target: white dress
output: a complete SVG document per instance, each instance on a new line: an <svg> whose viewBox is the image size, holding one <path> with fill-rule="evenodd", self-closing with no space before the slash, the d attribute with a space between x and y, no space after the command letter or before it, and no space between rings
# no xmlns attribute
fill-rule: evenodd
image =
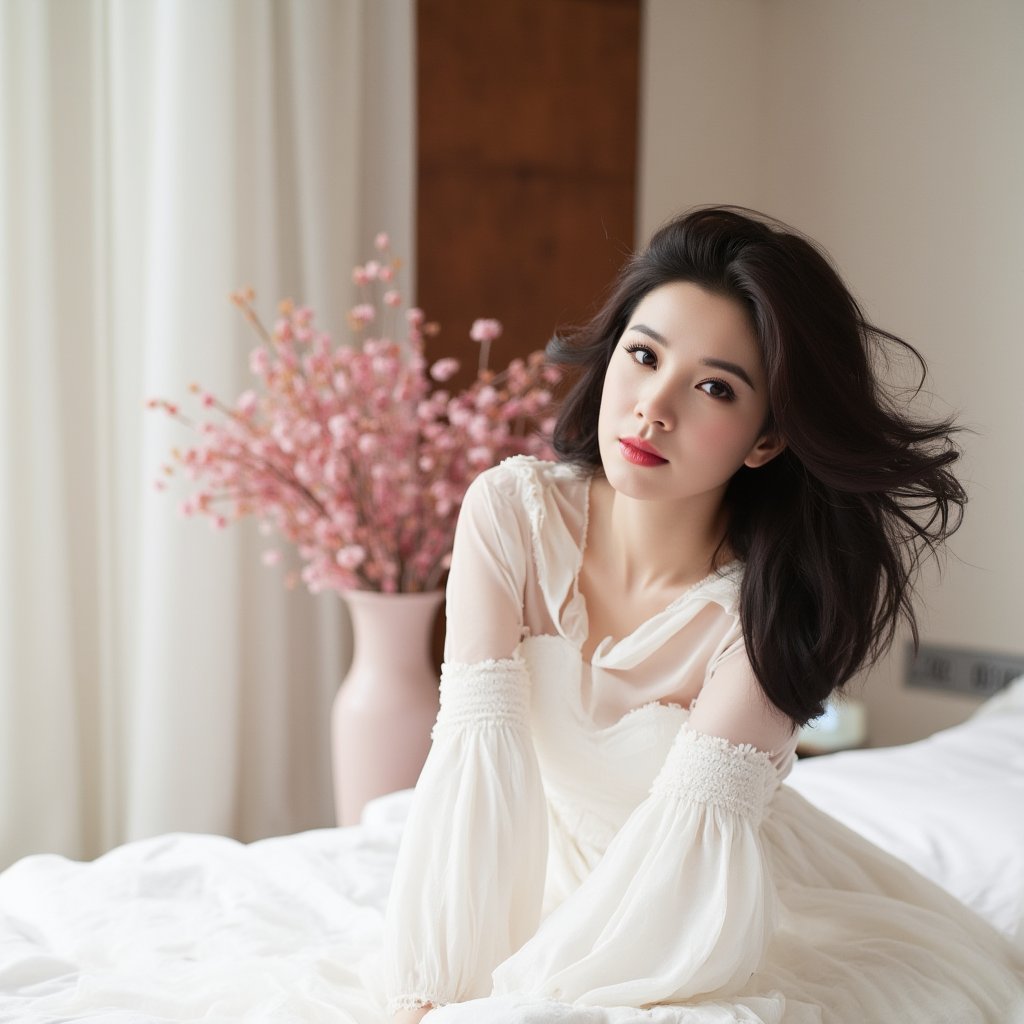
<svg viewBox="0 0 1024 1024"><path fill-rule="evenodd" d="M390 1009L434 1003L425 1024L716 1024L720 1022L998 1024L1024 1020L1024 966L1006 939L952 897L815 808L782 783L794 758L795 735L771 749L697 730L698 711L665 698L700 692L702 708L726 682L750 676L736 607L742 568L736 563L692 588L624 639L602 641L586 664L587 612L577 586L587 531L590 479L571 468L519 456L480 476L467 494L459 524L448 594L448 629L440 715L408 823L389 904L384 958Z"/></svg>

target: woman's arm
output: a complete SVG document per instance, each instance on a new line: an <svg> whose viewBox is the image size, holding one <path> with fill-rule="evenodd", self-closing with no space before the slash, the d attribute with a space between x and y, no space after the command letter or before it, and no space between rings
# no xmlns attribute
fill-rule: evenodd
<svg viewBox="0 0 1024 1024"><path fill-rule="evenodd" d="M448 587L448 626L441 680L441 710L405 828L384 927L388 998L415 1022L428 1011L405 1009L418 1003L440 1005L490 994L492 970L535 931L540 915L546 859L546 806L529 728L529 673L516 651L522 636L525 575L530 558L529 527L512 473L499 467L480 476L468 490L459 519Z"/></svg>

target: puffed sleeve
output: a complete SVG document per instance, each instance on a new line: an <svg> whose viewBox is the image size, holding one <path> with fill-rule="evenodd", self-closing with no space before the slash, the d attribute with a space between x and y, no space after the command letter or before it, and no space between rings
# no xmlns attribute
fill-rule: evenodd
<svg viewBox="0 0 1024 1024"><path fill-rule="evenodd" d="M544 921L535 935L494 973L496 994L519 992L578 1005L615 1007L679 1002L736 991L758 967L775 925L775 893L759 834L759 824L776 785L776 772L769 753L748 742L736 742L728 734L738 729L773 744L791 734L792 724L762 704L760 717L734 702L738 692L763 701L750 690L752 675L742 656L721 673L719 693L702 694L701 707L680 730L644 802L631 815L582 886Z"/></svg>
<svg viewBox="0 0 1024 1024"><path fill-rule="evenodd" d="M525 662L516 655L522 632L522 601L529 540L506 475L498 468L478 477L466 494L458 524L448 586L446 651L441 680L441 707L433 735L433 744L416 789L399 856L386 918L385 962L390 1011L428 1004L440 1005L487 995L491 990L491 971L534 932L540 917L546 861L546 813L541 781L528 727L530 681Z"/></svg>

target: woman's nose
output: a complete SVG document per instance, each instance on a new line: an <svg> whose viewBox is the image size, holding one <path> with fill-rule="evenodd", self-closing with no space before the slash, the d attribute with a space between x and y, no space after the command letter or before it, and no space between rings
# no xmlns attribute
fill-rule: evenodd
<svg viewBox="0 0 1024 1024"><path fill-rule="evenodd" d="M648 387L639 394L635 409L635 414L637 418L662 430L669 430L673 428L675 421L675 417L672 407L670 389L656 381L651 381Z"/></svg>

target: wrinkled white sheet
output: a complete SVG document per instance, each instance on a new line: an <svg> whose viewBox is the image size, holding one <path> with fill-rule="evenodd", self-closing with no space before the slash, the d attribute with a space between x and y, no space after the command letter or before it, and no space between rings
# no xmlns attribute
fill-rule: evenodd
<svg viewBox="0 0 1024 1024"><path fill-rule="evenodd" d="M397 794L372 804L359 828L316 831L244 845L222 837L175 834L127 844L88 864L48 855L28 857L0 874L0 1021L30 1024L162 1022L316 1022L380 1024L385 1018L361 972L375 972L386 898L409 794ZM846 753L800 762L789 782L811 801L937 881L1024 946L1024 681L1019 682L966 724L907 747ZM636 1019L653 1024L657 1017L640 1010Z"/></svg>
<svg viewBox="0 0 1024 1024"><path fill-rule="evenodd" d="M380 1024L384 1010L367 993L358 971L368 952L380 946L386 900L408 797L399 793L369 808L361 826L348 829L323 829L244 845L223 837L179 833L126 844L87 864L47 854L25 858L0 875L0 1021L39 1024L70 1020L101 1024L168 1021Z"/></svg>

